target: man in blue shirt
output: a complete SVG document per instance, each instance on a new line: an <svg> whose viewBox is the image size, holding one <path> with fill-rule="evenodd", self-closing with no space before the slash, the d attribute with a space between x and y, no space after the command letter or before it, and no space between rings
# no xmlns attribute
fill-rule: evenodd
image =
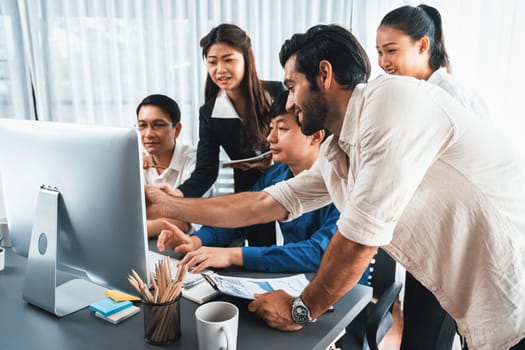
<svg viewBox="0 0 525 350"><path fill-rule="evenodd" d="M183 260L196 273L210 267L227 267L233 265L242 266L251 270L274 272L304 272L317 271L324 251L337 228L336 223L339 217L339 212L332 203L322 208L305 214L291 222L279 222L284 241L282 246L275 245L268 247L227 247L234 241L243 237L249 228L230 229L204 226L192 236L187 236L174 226L166 223L170 230L162 230L157 245L161 252L167 247L186 254ZM259 191L271 185L288 179L311 167L318 157L320 146L325 137L325 130L320 130L308 137L303 134L296 118L293 114L286 111L287 91L275 100L270 110L271 121L269 134L267 138L275 164L264 172L251 190ZM367 272L359 281L366 284Z"/></svg>

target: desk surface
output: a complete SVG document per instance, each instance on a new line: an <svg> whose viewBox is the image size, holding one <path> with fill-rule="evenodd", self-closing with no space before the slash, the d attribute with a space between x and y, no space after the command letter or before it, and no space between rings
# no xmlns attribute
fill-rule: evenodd
<svg viewBox="0 0 525 350"><path fill-rule="evenodd" d="M114 325L95 317L92 311L84 309L62 318L58 318L25 302L22 297L26 259L15 254L8 248L6 252L6 265L4 270L0 272L0 348L8 350L15 349L68 349L145 349L160 348L149 345L143 341L143 319L142 312L118 325ZM238 344L236 348L240 350L273 349L325 349L370 301L372 294L371 288L358 285L340 300L335 306L334 311L321 316L316 323L309 325L299 332L282 332L270 328L261 320L247 310L248 301L224 296L219 298L236 304L240 311ZM174 349L197 349L197 337L194 313L198 305L182 297L181 309L182 337L168 347ZM255 278L268 277L266 273L243 273Z"/></svg>

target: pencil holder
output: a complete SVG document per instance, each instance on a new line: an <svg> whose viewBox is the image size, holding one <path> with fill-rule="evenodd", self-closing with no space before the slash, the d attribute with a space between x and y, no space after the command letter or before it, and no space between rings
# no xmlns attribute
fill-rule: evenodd
<svg viewBox="0 0 525 350"><path fill-rule="evenodd" d="M165 345L173 342L180 338L181 334L180 311L180 294L179 297L171 301L163 303L152 303L142 300L144 323L144 338L145 342L154 345Z"/></svg>

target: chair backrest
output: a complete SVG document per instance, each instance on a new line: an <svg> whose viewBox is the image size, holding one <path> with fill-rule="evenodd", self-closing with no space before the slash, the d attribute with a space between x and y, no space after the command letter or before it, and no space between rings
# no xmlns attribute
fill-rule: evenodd
<svg viewBox="0 0 525 350"><path fill-rule="evenodd" d="M218 176L215 182L212 186L210 196L215 196L234 193L234 177L233 168L222 168L222 161L219 167L219 171Z"/></svg>
<svg viewBox="0 0 525 350"><path fill-rule="evenodd" d="M276 98L277 97L283 92L287 89L281 81L262 81L264 89L269 93L272 98Z"/></svg>
<svg viewBox="0 0 525 350"><path fill-rule="evenodd" d="M393 324L392 307L402 287L402 283L395 281L396 263L383 249L379 248L370 265L369 285L373 287L373 296L378 299L377 302L370 302L367 306L346 328L346 333L336 344L344 350L376 350L379 343Z"/></svg>
<svg viewBox="0 0 525 350"><path fill-rule="evenodd" d="M377 298L384 293L386 289L390 287L395 281L396 263L383 249L379 248L370 265L369 285L373 287L373 294L374 298Z"/></svg>
<svg viewBox="0 0 525 350"><path fill-rule="evenodd" d="M386 334L393 324L393 317L392 312L393 306L402 288L402 282L393 282L379 297L377 303L370 307L366 324L366 340L363 344L363 349L378 350L378 345L383 339Z"/></svg>

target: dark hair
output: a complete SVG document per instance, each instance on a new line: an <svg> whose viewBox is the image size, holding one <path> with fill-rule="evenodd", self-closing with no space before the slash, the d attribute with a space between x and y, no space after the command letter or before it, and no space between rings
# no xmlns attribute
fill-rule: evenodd
<svg viewBox="0 0 525 350"><path fill-rule="evenodd" d="M247 33L237 26L232 24L222 24L212 29L206 36L201 39L200 44L202 48L202 54L205 59L212 44L223 43L232 47L241 52L244 58L245 66L245 71L244 76L241 82L240 89L244 95L250 114L241 119L244 126L241 129L241 144L244 149L252 149L261 150L266 148L267 143L266 138L269 128L269 122L268 113L270 104L266 97L265 91L262 82L258 79L255 63L255 58L251 45L251 41ZM220 89L212 80L208 73L205 88L205 101L216 97Z"/></svg>
<svg viewBox="0 0 525 350"><path fill-rule="evenodd" d="M296 55L295 69L304 74L314 90L317 89L316 77L319 72L319 64L321 60L326 60L331 63L337 83L349 89L353 89L358 83L366 82L370 76L371 66L367 54L358 41L349 31L338 25L317 25L310 28L306 33L298 34L294 34L290 39L285 41L281 48L279 55L281 65L284 67L286 62L292 55Z"/></svg>
<svg viewBox="0 0 525 350"><path fill-rule="evenodd" d="M382 20L379 27L384 26L389 26L401 31L415 41L421 39L424 35L428 36L430 43L430 68L434 71L440 68L449 66L449 61L444 42L444 37L442 27L442 20L439 12L436 8L422 4L416 7L410 6L403 6L389 12Z"/></svg>
<svg viewBox="0 0 525 350"><path fill-rule="evenodd" d="M142 106L153 105L161 109L165 113L169 116L173 124L174 125L180 122L181 114L178 104L174 100L167 96L159 94L152 94L143 99L137 107L136 111L137 117Z"/></svg>
<svg viewBox="0 0 525 350"><path fill-rule="evenodd" d="M275 99L270 107L269 114L270 119L272 119L280 115L281 115L289 113L286 109L286 105L289 93L289 92L290 91L286 90L280 94Z"/></svg>

